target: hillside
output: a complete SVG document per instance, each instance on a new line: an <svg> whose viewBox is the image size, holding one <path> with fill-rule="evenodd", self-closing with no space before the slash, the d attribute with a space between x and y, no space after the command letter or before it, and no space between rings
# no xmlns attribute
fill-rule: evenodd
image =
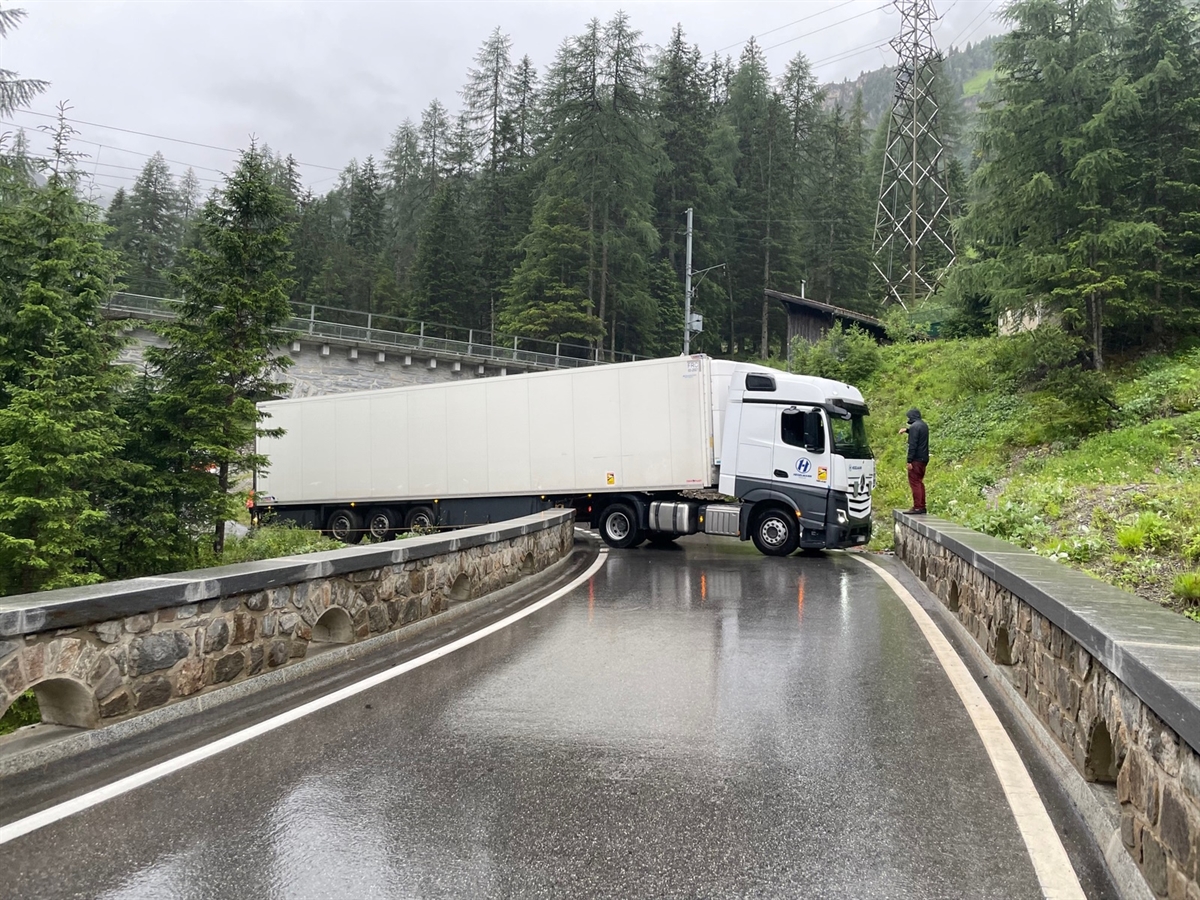
<svg viewBox="0 0 1200 900"><path fill-rule="evenodd" d="M996 38L990 37L974 44L967 44L963 49L953 48L947 52L943 69L952 93L958 100L958 107L951 116L961 134L968 134L974 116L994 74L994 49ZM853 105L857 91L862 90L867 129L874 130L891 108L895 74L892 68L884 67L859 74L857 78L824 85L827 105L838 104L847 109Z"/></svg>
<svg viewBox="0 0 1200 900"><path fill-rule="evenodd" d="M904 461L906 438L897 434L907 408L916 404L930 424L932 459L927 478L930 512L1022 545L1200 620L1200 349L1144 359L1113 368L1101 381L1062 371L1031 382L1029 373L1040 367L1034 338L990 338L898 344L881 349L874 374L860 382L872 408L872 439L880 465L876 546L891 546L888 510L910 506ZM1109 401L1088 393L1102 383Z"/></svg>

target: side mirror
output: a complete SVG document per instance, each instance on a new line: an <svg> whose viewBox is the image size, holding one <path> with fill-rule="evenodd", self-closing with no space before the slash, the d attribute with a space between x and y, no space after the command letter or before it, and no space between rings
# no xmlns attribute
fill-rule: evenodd
<svg viewBox="0 0 1200 900"><path fill-rule="evenodd" d="M820 410L813 410L804 414L804 436L805 448L811 452L823 452L825 448L824 431Z"/></svg>

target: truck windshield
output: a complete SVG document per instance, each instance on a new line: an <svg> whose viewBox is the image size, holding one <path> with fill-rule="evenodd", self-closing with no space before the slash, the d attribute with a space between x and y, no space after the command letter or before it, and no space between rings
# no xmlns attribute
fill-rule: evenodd
<svg viewBox="0 0 1200 900"><path fill-rule="evenodd" d="M847 459L872 459L864 413L853 412L848 420L835 415L830 415L830 423L833 440L833 451Z"/></svg>

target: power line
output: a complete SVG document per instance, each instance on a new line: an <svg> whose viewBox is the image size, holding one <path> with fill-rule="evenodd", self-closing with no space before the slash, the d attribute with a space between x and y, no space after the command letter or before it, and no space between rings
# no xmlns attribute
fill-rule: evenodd
<svg viewBox="0 0 1200 900"><path fill-rule="evenodd" d="M988 13L998 0L990 0L986 5L959 34L959 35L950 42L951 47L957 46L965 33L977 22ZM978 27L971 31L971 34L978 30ZM980 28L985 23L980 22Z"/></svg>
<svg viewBox="0 0 1200 900"><path fill-rule="evenodd" d="M185 139L176 138L120 127L70 118L65 118L66 122L92 127L181 144L222 152L237 154L239 150L202 143ZM59 115L35 112L31 110L21 109L16 112L49 119L58 119ZM297 165L337 172L341 172L340 168L296 161Z"/></svg>
<svg viewBox="0 0 1200 900"><path fill-rule="evenodd" d="M117 164L104 162L96 159L88 161L94 166L106 168L112 168L141 173L142 168L131 166L124 166ZM222 180L200 176L195 176L197 180L217 184L223 183ZM135 181L137 176L126 176L115 173L101 173L108 177L131 177Z"/></svg>
<svg viewBox="0 0 1200 900"><path fill-rule="evenodd" d="M121 153L125 153L145 158L151 158L156 154L128 149L111 144L105 144L75 135L71 137L71 143L82 143L97 147L101 150L108 149ZM225 175L224 170L164 157L164 161L177 165L221 175ZM5 125L24 130L24 126L10 121L0 120L0 125Z"/></svg>
<svg viewBox="0 0 1200 900"><path fill-rule="evenodd" d="M760 38L800 23L820 16L856 2L856 0L844 0L844 2L793 21L753 36L718 49L714 52L719 53L746 43L750 40Z"/></svg>
<svg viewBox="0 0 1200 900"><path fill-rule="evenodd" d="M763 48L764 52L770 50L775 49L789 43L811 36L873 13L881 11L891 4L889 2L876 7L874 7L865 11L803 34L798 35L773 45Z"/></svg>
<svg viewBox="0 0 1200 900"><path fill-rule="evenodd" d="M809 67L815 69L851 58L862 53L868 52L872 50L878 50L888 46L889 40L875 43L863 45L814 62Z"/></svg>

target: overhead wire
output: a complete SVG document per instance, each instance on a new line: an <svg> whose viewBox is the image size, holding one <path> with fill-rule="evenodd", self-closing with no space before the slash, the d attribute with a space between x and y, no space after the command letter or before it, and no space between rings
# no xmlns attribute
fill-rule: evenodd
<svg viewBox="0 0 1200 900"><path fill-rule="evenodd" d="M862 12L822 27L763 48L764 52L770 50L775 49L789 43L806 38L819 33L882 10L891 5L890 1Z"/></svg>
<svg viewBox="0 0 1200 900"><path fill-rule="evenodd" d="M175 138L127 128L82 120L69 117L63 117L65 121L75 124L149 138L187 145L200 148L236 154L238 150L180 138ZM303 162L296 160L296 165L336 172L340 172L341 168ZM19 109L14 112L50 119L59 119L58 115L37 112L25 109Z"/></svg>
<svg viewBox="0 0 1200 900"><path fill-rule="evenodd" d="M156 154L130 149L87 139L75 134L71 139L71 143L82 143L97 147L101 151L107 149L129 154L148 159ZM202 171L211 172L220 175L225 175L224 171L216 168L164 157L166 162ZM18 123L0 119L0 125L23 129L27 127Z"/></svg>
<svg viewBox="0 0 1200 900"><path fill-rule="evenodd" d="M807 21L851 4L858 0L843 0L845 1L817 12L777 27L752 36L713 51L719 53L747 43L751 40L760 38L800 23Z"/></svg>
<svg viewBox="0 0 1200 900"><path fill-rule="evenodd" d="M973 35L984 23L980 21L995 5L998 0L990 0L983 8L954 39L949 42L950 47L957 45L968 31ZM977 22L981 23L972 30L972 26Z"/></svg>

